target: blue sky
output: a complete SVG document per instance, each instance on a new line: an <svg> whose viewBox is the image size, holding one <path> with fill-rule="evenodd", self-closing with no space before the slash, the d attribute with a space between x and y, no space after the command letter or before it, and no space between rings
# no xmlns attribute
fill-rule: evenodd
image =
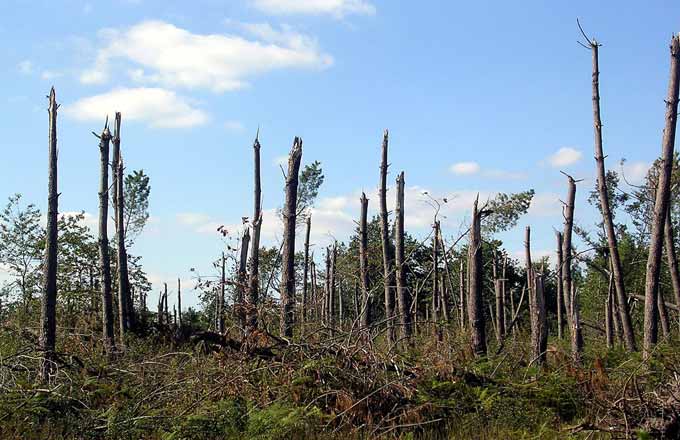
<svg viewBox="0 0 680 440"><path fill-rule="evenodd" d="M283 203L282 176L278 163L289 151L294 135L304 137L303 162L321 161L327 178L314 214L314 241L318 247L328 242L330 233L342 240L353 230L361 190L368 192L373 213L382 129L390 128L392 176L402 169L406 171L407 229L420 236L429 228L432 211L423 201L422 190L452 200L445 210L445 234L456 235L466 220L473 196L535 188L535 203L516 229L502 235L510 251L520 250L523 226L533 225L534 255L548 254L554 245L553 227L561 227L560 201L566 187L560 169L587 180L580 184L576 218L584 226L594 223L596 211L583 200L593 183L590 54L578 45L577 16L588 31L604 44L600 55L602 111L608 167L619 169L619 160L626 157L628 180L638 181L659 152L668 72L668 44L671 34L680 30L680 3L668 1L547 2L322 0L164 1L140 0L79 1L5 0L0 25L0 100L4 101L0 127L0 201L17 191L44 209L46 204L47 120L45 96L53 84L62 107L59 118L60 211L97 212L98 144L91 131L100 131L107 113L123 112L123 150L128 168L144 169L152 179L151 223L131 252L141 254L156 289L179 276L189 283L191 266L209 274L211 260L224 246L214 228L221 224L234 228L252 209L252 141L257 127L261 128L266 243L276 243L280 234L273 211Z"/></svg>

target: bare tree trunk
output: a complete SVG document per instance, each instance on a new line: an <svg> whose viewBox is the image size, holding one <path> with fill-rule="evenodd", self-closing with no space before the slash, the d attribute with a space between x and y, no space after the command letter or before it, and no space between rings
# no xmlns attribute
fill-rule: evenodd
<svg viewBox="0 0 680 440"><path fill-rule="evenodd" d="M525 230L525 239L524 243L525 249L525 259L527 283L527 289L529 296L529 309L531 333L532 358L536 359L538 363L542 363L544 359L542 356L541 345L541 320L537 284L539 277L535 274L531 258L530 243L530 228L528 225Z"/></svg>
<svg viewBox="0 0 680 440"><path fill-rule="evenodd" d="M454 290L449 264L445 241L444 240L441 229L441 225L439 223L438 229L439 239L441 247L444 266L444 270L448 281L448 289L444 289L443 301L444 311L444 316L447 323L451 322L450 321L451 315L451 310L449 307L450 304L449 299L449 294L453 299Z"/></svg>
<svg viewBox="0 0 680 440"><path fill-rule="evenodd" d="M471 343L473 351L477 356L485 355L487 350L486 343L485 322L483 306L482 288L483 284L482 279L481 216L478 210L478 197L473 204L472 217L472 221L470 229L470 237L468 261L468 309L469 323L471 334Z"/></svg>
<svg viewBox="0 0 680 440"><path fill-rule="evenodd" d="M599 72L599 61L598 54L599 44L593 40L590 45L592 53L592 96L594 129L595 155L597 174L597 187L599 195L600 206L609 249L616 293L620 303L619 312L623 333L624 343L628 351L636 351L635 337L631 319L626 300L627 296L625 288L621 262L609 199L606 177L602 139L602 125L600 115Z"/></svg>
<svg viewBox="0 0 680 440"><path fill-rule="evenodd" d="M395 214L395 245L396 257L395 261L396 269L397 293L397 298L400 317L400 324L402 328L402 333L405 338L410 338L412 333L410 302L406 284L406 267L404 243L404 174L402 171L398 176L396 182L397 188Z"/></svg>
<svg viewBox="0 0 680 440"><path fill-rule="evenodd" d="M556 284L557 318L558 339L562 339L564 335L565 317L565 303L564 298L565 298L562 281L563 277L563 255L562 250L563 242L562 233L556 230L557 248Z"/></svg>
<svg viewBox="0 0 680 440"><path fill-rule="evenodd" d="M332 250L332 256L330 261L329 296L328 301L329 323L330 326L333 330L335 327L336 305L336 274L337 252L337 243L334 243Z"/></svg>
<svg viewBox="0 0 680 440"><path fill-rule="evenodd" d="M534 348L534 356L541 365L546 362L547 346L547 339L548 335L547 326L547 320L544 289L544 281L543 274L536 274L534 279L533 288L535 292L534 306L535 312L532 316L532 321L536 319L536 323L534 324L537 328L538 337L536 346Z"/></svg>
<svg viewBox="0 0 680 440"><path fill-rule="evenodd" d="M666 104L665 126L663 135L662 150L651 231L648 259L646 269L644 321L644 355L646 359L650 356L658 337L657 302L661 255L665 217L669 208L671 174L672 170L677 118L678 95L680 82L680 36L673 36L671 43L671 66L668 93Z"/></svg>
<svg viewBox="0 0 680 440"><path fill-rule="evenodd" d="M313 312L313 318L320 321L319 304L317 286L317 279L316 266L314 260L313 254L312 254L310 266L311 272L311 285Z"/></svg>
<svg viewBox="0 0 680 440"><path fill-rule="evenodd" d="M568 180L568 192L566 205L564 211L564 219L565 217L562 251L562 256L564 260L562 272L562 291L570 294L570 299L567 304L568 310L572 344L572 355L576 362L580 362L580 354L582 350L582 342L580 334L580 323L573 314L578 312L578 304L573 302L577 300L576 292L572 285L572 237L575 199L576 191L576 182L571 176L567 176Z"/></svg>
<svg viewBox="0 0 680 440"><path fill-rule="evenodd" d="M614 292L613 277L613 273L612 273L609 280L608 287L608 293L607 298L605 304L605 331L607 348L611 349L614 345L613 312L613 296Z"/></svg>
<svg viewBox="0 0 680 440"><path fill-rule="evenodd" d="M224 304L225 298L226 276L226 258L224 252L222 252L221 259L221 263L220 288L217 292L216 302L215 321L216 328L218 333L223 334L224 332ZM243 246L243 240L240 245ZM247 245L246 247L246 255L247 253Z"/></svg>
<svg viewBox="0 0 680 440"><path fill-rule="evenodd" d="M434 228L432 250L433 272L432 301L432 319L437 337L438 342L442 340L442 332L438 320L439 319L438 312L440 306L438 300L440 285L439 287L438 248L439 243L438 238L438 223L436 220L433 227Z"/></svg>
<svg viewBox="0 0 680 440"><path fill-rule="evenodd" d="M361 208L359 234L360 273L361 289L361 296L360 321L362 329L368 329L371 324L371 304L369 280L368 267L368 231L367 227L368 203L365 193L363 193L360 200Z"/></svg>
<svg viewBox="0 0 680 440"><path fill-rule="evenodd" d="M495 311L496 331L496 335L498 343L501 344L505 336L505 325L503 285L503 280L498 278L497 269L497 260L494 253L494 283L495 303L496 307Z"/></svg>
<svg viewBox="0 0 680 440"><path fill-rule="evenodd" d="M325 275L325 283L324 294L322 302L322 319L325 326L330 327L330 301L331 291L330 287L331 281L331 248L330 246L326 248Z"/></svg>
<svg viewBox="0 0 680 440"><path fill-rule="evenodd" d="M104 342L106 351L110 353L115 349L115 344L113 316L113 302L111 284L111 274L109 248L108 234L107 227L108 222L109 190L108 178L109 156L109 147L111 136L107 123L100 137L100 175L99 198L99 238L98 242L99 246L99 263L101 276L102 312L103 334Z"/></svg>
<svg viewBox="0 0 680 440"><path fill-rule="evenodd" d="M235 304L233 305L235 317L241 328L245 328L245 317L243 313L244 294L247 290L248 279L247 268L248 250L250 242L250 234L249 229L247 226L242 233L239 255L239 260L237 278L238 276L237 285L235 291L236 293ZM222 295L221 313L223 314L224 304L224 295ZM223 281L222 290L223 292L226 280L223 269ZM222 329L224 328L224 318L222 317L222 322L220 325ZM220 331L221 334L223 330Z"/></svg>
<svg viewBox="0 0 680 440"><path fill-rule="evenodd" d="M285 337L293 337L295 294L295 269L294 265L295 243L295 232L297 213L297 199L299 176L299 171L302 154L302 138L295 137L288 161L288 173L286 177L285 194L285 205L282 213L284 226L284 231L282 253L282 267L280 288L281 300L281 325L280 334Z"/></svg>
<svg viewBox="0 0 680 440"><path fill-rule="evenodd" d="M573 360L577 364L581 362L581 355L583 348L582 330L580 324L580 308L578 298L578 290L572 283L571 298L570 302L571 308L570 314L572 318L570 323L571 331L571 344Z"/></svg>
<svg viewBox="0 0 680 440"><path fill-rule="evenodd" d="M383 255L385 309L387 328L388 341L392 344L395 340L394 320L395 310L395 297L393 289L394 283L394 250L390 241L389 234L389 224L387 206L387 186L388 156L388 145L389 133L385 129L382 146L382 157L380 169L380 213L381 239Z"/></svg>
<svg viewBox="0 0 680 440"><path fill-rule="evenodd" d="M41 313L40 346L44 353L44 359L41 365L40 376L46 382L53 371L56 340L56 313L57 291L57 276L58 262L57 258L58 246L58 165L57 130L57 111L59 106L56 101L56 96L54 88L50 89L48 112L49 116L48 149L48 206L44 264L43 287L43 294L41 304Z"/></svg>
<svg viewBox="0 0 680 440"><path fill-rule="evenodd" d="M179 277L177 280L177 303L178 321L179 327L182 328L183 326L182 313L181 292L181 281Z"/></svg>
<svg viewBox="0 0 680 440"><path fill-rule="evenodd" d="M670 330L669 318L663 297L662 291L659 291L657 297L657 306L659 311L659 315L663 337L666 338L669 336Z"/></svg>
<svg viewBox="0 0 680 440"><path fill-rule="evenodd" d="M303 279L302 305L302 309L300 314L302 327L304 331L304 326L307 320L308 312L308 302L309 304L308 292L309 251L311 227L311 215L308 215L306 219L306 230L304 248L304 256Z"/></svg>
<svg viewBox="0 0 680 440"><path fill-rule="evenodd" d="M665 217L664 226L664 238L667 261L671 279L676 305L680 306L680 271L678 266L677 255L675 249L674 231L672 226L672 222L670 205L669 203L669 208Z"/></svg>
<svg viewBox="0 0 680 440"><path fill-rule="evenodd" d="M465 287L465 272L464 261L461 257L460 261L459 278L459 311L460 325L461 329L465 329L466 315Z"/></svg>
<svg viewBox="0 0 680 440"><path fill-rule="evenodd" d="M251 260L249 282L247 312L247 333L255 330L258 326L259 281L259 245L262 220L261 199L260 155L260 144L257 136L253 144L254 155L254 212L252 220L253 232L251 247Z"/></svg>

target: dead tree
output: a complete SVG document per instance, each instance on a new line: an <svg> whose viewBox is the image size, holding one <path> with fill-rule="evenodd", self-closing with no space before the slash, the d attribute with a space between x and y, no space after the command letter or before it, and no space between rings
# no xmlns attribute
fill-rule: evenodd
<svg viewBox="0 0 680 440"><path fill-rule="evenodd" d="M43 380L48 380L53 368L56 339L56 313L57 291L57 276L58 262L57 258L58 244L58 165L57 132L57 111L59 106L56 101L56 96L54 88L50 89L48 112L49 117L48 140L48 205L43 282L43 293L41 305L41 313L40 346L44 353L44 360L41 366L40 374Z"/></svg>
<svg viewBox="0 0 680 440"><path fill-rule="evenodd" d="M443 338L442 332L438 321L439 319L438 312L440 308L439 293L440 288L439 283L439 267L438 255L439 251L438 247L439 243L438 236L438 229L439 223L435 220L433 227L434 231L433 235L432 250L433 275L432 296L432 301L431 305L432 311L432 319L437 337L440 342Z"/></svg>
<svg viewBox="0 0 680 440"><path fill-rule="evenodd" d="M244 328L245 324L243 312L244 293L246 290L248 276L247 273L247 267L248 249L250 242L250 235L249 228L245 226L241 239L238 268L238 280L236 288L236 304L234 304L234 313L241 328ZM222 308L224 303L224 299L222 299Z"/></svg>
<svg viewBox="0 0 680 440"><path fill-rule="evenodd" d="M571 176L567 175L568 183L568 191L567 200L564 209L564 230L562 244L562 256L563 260L562 275L562 289L565 294L565 298L570 298L566 305L569 316L572 356L576 362L580 362L580 357L583 346L581 334L580 323L578 317L577 291L573 288L572 281L572 239L574 210L576 190L576 182Z"/></svg>
<svg viewBox="0 0 680 440"><path fill-rule="evenodd" d="M505 336L504 294L504 290L503 286L504 280L498 277L497 268L497 260L494 252L494 262L493 267L494 277L495 309L496 333L498 343L501 344Z"/></svg>
<svg viewBox="0 0 680 440"><path fill-rule="evenodd" d="M644 321L644 354L645 358L649 357L658 337L658 313L657 300L659 285L660 264L663 239L664 222L669 208L671 175L672 170L677 118L678 95L680 82L680 36L676 35L671 40L671 64L668 94L666 101L665 127L663 134L662 148L651 229L648 259L646 269Z"/></svg>
<svg viewBox="0 0 680 440"><path fill-rule="evenodd" d="M471 346L476 356L481 356L485 355L487 350L485 329L486 325L484 316L482 291L483 287L482 276L482 265L481 216L482 212L478 208L478 196L473 205L472 216L472 222L470 228L470 240L468 254L468 312L469 324L471 335Z"/></svg>
<svg viewBox="0 0 680 440"><path fill-rule="evenodd" d="M388 339L391 343L395 341L394 321L395 309L395 296L392 286L394 286L394 250L390 241L388 213L387 208L387 190L388 152L389 134L386 129L384 133L382 147L382 157L380 169L380 189L379 193L380 201L380 213L381 239L383 255L383 260L384 276L383 274L385 305L385 309Z"/></svg>
<svg viewBox="0 0 680 440"><path fill-rule="evenodd" d="M111 287L111 274L109 248L108 234L107 229L108 222L109 190L108 178L109 156L109 146L112 137L109 130L107 121L101 135L97 136L100 140L99 146L100 152L100 174L99 197L99 219L98 223L99 231L99 262L101 278L102 312L103 334L104 342L106 351L110 353L115 349L113 306L112 292Z"/></svg>
<svg viewBox="0 0 680 440"><path fill-rule="evenodd" d="M177 308L178 318L177 322L178 322L180 328L184 327L183 326L182 315L181 290L181 281L179 277L177 280Z"/></svg>
<svg viewBox="0 0 680 440"><path fill-rule="evenodd" d="M302 309L300 315L301 321L303 328L307 320L308 314L309 292L308 293L309 277L309 248L310 244L311 222L311 215L307 215L306 222L306 230L304 248L303 285L302 298Z"/></svg>
<svg viewBox="0 0 680 440"><path fill-rule="evenodd" d="M395 257L397 292L397 299L403 338L410 338L412 333L411 312L410 299L406 284L406 268L404 241L404 187L405 183L403 170L398 176L396 180L397 189L396 194L395 221Z"/></svg>
<svg viewBox="0 0 680 440"><path fill-rule="evenodd" d="M284 228L282 254L282 267L280 288L281 300L281 322L280 335L286 337L292 337L293 333L295 294L295 269L294 265L296 216L297 210L297 199L299 176L299 171L302 154L302 138L295 137L288 161L288 170L285 187L285 205L282 213Z"/></svg>
<svg viewBox="0 0 680 440"><path fill-rule="evenodd" d="M544 277L543 273L535 275L534 283L535 297L535 311L534 318L537 322L538 333L539 337L535 349L535 357L539 363L545 363L547 352L547 342L548 336L547 317L545 297L544 286Z"/></svg>
<svg viewBox="0 0 680 440"><path fill-rule="evenodd" d="M368 266L368 230L367 226L368 206L368 200L363 192L360 200L361 206L361 210L359 228L359 254L361 291L360 318L361 327L365 330L371 326L371 305Z"/></svg>
<svg viewBox="0 0 680 440"><path fill-rule="evenodd" d="M558 339L562 339L564 334L565 318L565 305L562 280L563 268L563 259L562 248L563 242L562 233L556 230L557 252L556 278L557 280L556 284L557 318Z"/></svg>
<svg viewBox="0 0 680 440"><path fill-rule="evenodd" d="M461 329L465 329L465 318L466 314L465 287L465 271L464 262L463 258L460 259L459 278L459 311L460 325Z"/></svg>
<svg viewBox="0 0 680 440"><path fill-rule="evenodd" d="M614 289L613 282L613 273L610 273L607 298L605 302L605 332L607 348L613 348L614 344L613 311L613 293Z"/></svg>
<svg viewBox="0 0 680 440"><path fill-rule="evenodd" d="M337 243L334 243L332 247L332 253L330 259L330 263L328 277L327 309L328 313L328 324L331 329L335 329L336 305L336 274L337 252Z"/></svg>
<svg viewBox="0 0 680 440"><path fill-rule="evenodd" d="M599 49L600 45L596 40L587 39L592 53L592 101L593 109L595 156L597 175L597 187L604 228L606 233L611 262L614 285L620 307L618 308L620 321L622 325L624 343L628 351L636 351L634 331L628 306L621 261L609 198L609 193L607 187L602 138L602 126L600 114L599 73Z"/></svg>
<svg viewBox="0 0 680 440"><path fill-rule="evenodd" d="M220 287L217 291L216 306L216 317L215 321L216 327L218 333L223 334L224 332L224 304L225 298L226 276L226 260L224 252L222 252L221 261L221 268ZM246 256L247 254L247 245L246 247ZM242 246L243 246L243 241L241 242Z"/></svg>
<svg viewBox="0 0 680 440"><path fill-rule="evenodd" d="M253 231L251 247L249 285L248 293L247 316L247 330L250 331L257 329L258 325L259 281L259 245L262 220L261 199L260 153L260 143L257 135L253 145L254 157L254 212L252 222Z"/></svg>
<svg viewBox="0 0 680 440"><path fill-rule="evenodd" d="M322 311L322 318L324 325L329 327L331 326L330 307L330 301L331 291L330 287L331 281L331 248L329 245L326 249L325 268L325 279L324 294L321 307Z"/></svg>
<svg viewBox="0 0 680 440"><path fill-rule="evenodd" d="M527 281L527 288L529 295L529 303L531 334L531 338L532 356L538 364L544 363L546 358L547 338L547 328L545 302L543 284L543 278L541 274L537 274L533 267L531 259L530 243L530 227L527 226L525 232L525 250Z"/></svg>
<svg viewBox="0 0 680 440"><path fill-rule="evenodd" d="M450 271L448 257L446 249L446 245L443 237L440 223L438 222L438 227L437 227L440 245L442 250L442 254L445 274L448 281L448 290L444 284L443 295L443 306L444 318L447 324L450 320L449 295L453 296L453 283Z"/></svg>
<svg viewBox="0 0 680 440"><path fill-rule="evenodd" d="M169 317L170 319L168 304L168 290L167 283L164 283L163 307L164 309L164 322L169 325Z"/></svg>
<svg viewBox="0 0 680 440"><path fill-rule="evenodd" d="M676 305L680 306L680 271L678 265L677 255L675 250L674 237L674 232L672 224L670 204L665 218L664 237L665 247L668 267L669 269Z"/></svg>

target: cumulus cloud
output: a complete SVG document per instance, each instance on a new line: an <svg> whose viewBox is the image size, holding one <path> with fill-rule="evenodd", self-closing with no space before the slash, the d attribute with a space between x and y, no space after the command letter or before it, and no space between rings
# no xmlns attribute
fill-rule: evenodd
<svg viewBox="0 0 680 440"><path fill-rule="evenodd" d="M203 111L192 106L188 100L176 94L175 92L160 88L120 88L106 93L81 99L65 108L66 115L81 121L101 121L108 115L112 115L117 111L122 112L124 118L129 121L139 121L158 128L183 128L201 125L208 121L208 115Z"/></svg>
<svg viewBox="0 0 680 440"><path fill-rule="evenodd" d="M621 170L627 182L638 185L642 183L646 177L648 172L650 168L650 164L646 162L638 161L636 162L622 162Z"/></svg>
<svg viewBox="0 0 680 440"><path fill-rule="evenodd" d="M355 14L360 15L375 15L376 9L374 5L364 0L252 0L253 5L258 9L269 14L284 15L300 14L317 15L330 15L336 18L342 18L347 15Z"/></svg>
<svg viewBox="0 0 680 440"><path fill-rule="evenodd" d="M571 165L577 162L582 158L582 154L579 150L569 147L562 147L555 153L548 158L548 163L553 167L557 168Z"/></svg>
<svg viewBox="0 0 680 440"><path fill-rule="evenodd" d="M467 162L459 162L451 165L450 170L453 173L459 175L471 175L479 173L481 167L477 162L469 161Z"/></svg>
<svg viewBox="0 0 680 440"><path fill-rule="evenodd" d="M321 52L314 38L297 33L287 26L277 29L265 24L257 25L246 25L246 31L256 36L253 40L238 35L220 34L198 34L162 21L145 21L126 29L107 29L99 32L103 44L92 67L82 73L80 79L83 83L103 83L107 81L116 62L124 62L131 79L141 83L175 87L207 89L219 93L246 87L250 78L271 71L283 69L322 69L331 65L333 61L331 56Z"/></svg>
<svg viewBox="0 0 680 440"><path fill-rule="evenodd" d="M539 193L534 195L528 211L528 215L539 216L552 216L562 212L562 203L558 194L554 193Z"/></svg>

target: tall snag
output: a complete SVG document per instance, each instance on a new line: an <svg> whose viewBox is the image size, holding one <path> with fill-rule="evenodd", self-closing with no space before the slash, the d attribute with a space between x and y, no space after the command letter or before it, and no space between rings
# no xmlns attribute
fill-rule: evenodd
<svg viewBox="0 0 680 440"><path fill-rule="evenodd" d="M469 324L471 335L471 344L474 354L481 357L487 353L485 326L486 326L484 315L482 290L483 288L482 276L481 221L481 213L478 209L478 197L473 204L472 217L472 222L470 228L470 238L468 254L468 312Z"/></svg>
<svg viewBox="0 0 680 440"><path fill-rule="evenodd" d="M563 337L565 321L565 305L562 281L563 265L563 259L562 248L563 242L562 233L556 230L557 251L556 280L557 322L558 338L562 339Z"/></svg>
<svg viewBox="0 0 680 440"><path fill-rule="evenodd" d="M433 279L432 292L432 303L431 307L432 311L432 319L437 337L438 341L442 341L443 337L442 331L438 321L439 319L438 312L440 308L439 293L439 263L438 258L439 248L438 250L439 243L438 234L439 222L435 220L433 227L432 256L433 271L432 272Z"/></svg>
<svg viewBox="0 0 680 440"><path fill-rule="evenodd" d="M671 278L672 285L676 303L677 306L680 306L680 269L679 271L677 256L674 243L674 231L672 225L671 212L670 205L665 217L664 226L664 240L668 266Z"/></svg>
<svg viewBox="0 0 680 440"><path fill-rule="evenodd" d="M309 285L309 251L311 228L311 214L308 214L306 220L306 228L304 248L303 277L302 303L300 316L303 329L308 317L309 297L308 287Z"/></svg>
<svg viewBox="0 0 680 440"><path fill-rule="evenodd" d="M359 234L360 238L359 243L360 272L361 292L361 302L359 306L360 320L361 327L366 330L371 324L371 305L368 266L368 231L367 227L368 203L365 193L362 192L360 200L361 206L361 210L359 228Z"/></svg>
<svg viewBox="0 0 680 440"><path fill-rule="evenodd" d="M547 328L545 302L543 284L543 277L535 271L531 260L530 241L530 227L527 225L525 233L525 250L527 281L527 289L529 293L529 301L530 319L532 356L538 364L544 363L546 358L547 340Z"/></svg>
<svg viewBox="0 0 680 440"><path fill-rule="evenodd" d="M257 135L253 145L254 157L254 212L252 222L253 232L251 246L251 258L249 282L247 312L247 330L250 331L257 329L258 323L259 281L259 245L262 220L261 199L260 153L260 143Z"/></svg>
<svg viewBox="0 0 680 440"><path fill-rule="evenodd" d="M390 241L388 213L387 208L387 189L388 153L389 133L385 129L382 146L382 156L380 170L380 188L379 193L381 237L382 250L383 254L383 265L384 271L383 276L387 333L389 342L395 342L394 320L395 298L393 287L395 278L393 269L394 263L394 250Z"/></svg>
<svg viewBox="0 0 680 440"><path fill-rule="evenodd" d="M109 197L108 188L109 146L112 137L109 130L107 121L101 135L97 136L100 140L99 146L100 152L100 174L99 197L99 219L98 223L99 235L98 243L99 247L99 261L101 280L102 310L103 335L106 352L112 352L115 348L113 308L113 303L111 287L111 274L109 248L108 233L107 234Z"/></svg>
<svg viewBox="0 0 680 440"><path fill-rule="evenodd" d="M567 175L568 183L568 192L567 199L564 211L564 231L562 241L562 256L563 260L562 275L562 288L565 298L569 298L566 306L568 311L570 328L572 356L576 362L580 362L580 356L583 346L580 324L578 316L577 290L573 287L572 278L572 239L574 212L576 189L576 182L571 176Z"/></svg>
<svg viewBox="0 0 680 440"><path fill-rule="evenodd" d="M236 293L235 314L241 328L244 328L245 324L244 317L242 311L243 307L244 295L247 285L247 267L248 249L250 242L250 235L249 228L245 227L241 238L238 267ZM222 307L224 307L224 299L222 299Z"/></svg>
<svg viewBox="0 0 680 440"><path fill-rule="evenodd" d="M221 273L219 290L217 290L215 319L215 323L217 332L221 334L224 333L224 304L225 298L226 276L226 260L224 252L222 252L221 259ZM247 254L247 245L246 247L246 256ZM240 324L243 326L243 323ZM242 244L243 247L243 241Z"/></svg>
<svg viewBox="0 0 680 440"><path fill-rule="evenodd" d="M295 294L295 269L294 265L296 216L297 210L297 199L299 176L299 171L302 154L302 138L295 137L288 161L288 170L285 187L285 203L282 215L284 227L282 254L282 262L280 290L281 296L281 322L280 335L287 337L292 337L293 333Z"/></svg>
<svg viewBox="0 0 680 440"><path fill-rule="evenodd" d="M657 300L659 284L660 263L664 230L664 221L669 208L671 175L672 170L677 118L678 95L680 82L680 34L672 38L670 47L671 59L670 77L666 105L665 124L662 145L662 154L660 160L651 233L646 271L644 321L644 356L648 357L657 341L658 335L658 315ZM619 307L624 306L620 302Z"/></svg>
<svg viewBox="0 0 680 440"><path fill-rule="evenodd" d="M411 323L411 309L409 295L407 291L406 280L406 272L407 270L405 258L404 239L404 172L400 172L396 180L397 189L396 194L395 221L395 257L397 292L397 299L403 338L409 338L412 332Z"/></svg>
<svg viewBox="0 0 680 440"><path fill-rule="evenodd" d="M599 49L600 45L597 41L588 39L589 46L592 52L592 97L594 128L594 144L597 175L597 190L599 195L600 205L610 255L614 285L618 301L621 305L618 309L623 332L623 338L627 351L636 351L635 337L627 301L627 295L625 289L621 260L618 247L616 234L610 205L608 189L606 183L606 175L602 139L602 126L600 114L599 71Z"/></svg>
<svg viewBox="0 0 680 440"><path fill-rule="evenodd" d="M181 292L181 281L179 277L177 280L177 313L178 318L177 322L180 328L184 327L183 326L182 313Z"/></svg>
<svg viewBox="0 0 680 440"><path fill-rule="evenodd" d="M57 163L58 159L57 140L57 111L59 106L56 101L56 96L54 88L50 90L48 112L49 117L48 140L48 206L45 251L45 259L43 281L43 293L41 307L40 347L44 352L44 360L41 366L40 374L43 380L47 380L52 371L56 341L57 266L58 234L57 226L58 204L58 170Z"/></svg>

